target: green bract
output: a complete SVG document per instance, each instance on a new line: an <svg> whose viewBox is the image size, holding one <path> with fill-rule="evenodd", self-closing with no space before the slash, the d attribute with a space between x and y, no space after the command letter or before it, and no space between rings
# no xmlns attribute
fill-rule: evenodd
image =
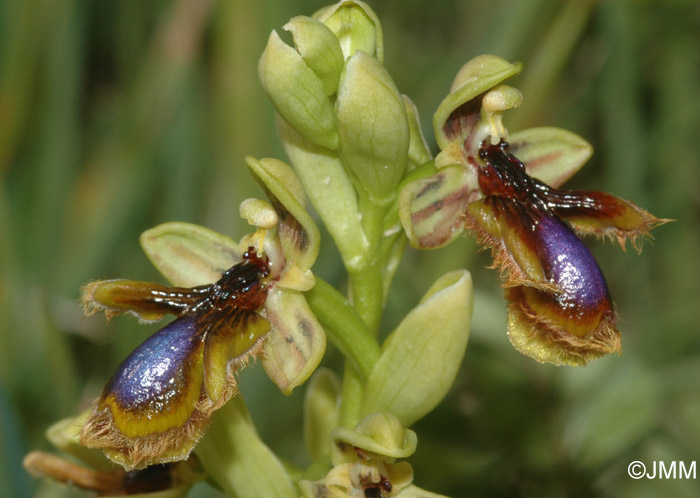
<svg viewBox="0 0 700 498"><path fill-rule="evenodd" d="M471 276L468 272L461 270L446 274L435 282L425 295L417 307L411 311L386 341L383 352L367 382L363 407L365 413L384 411L394 414L407 427L431 411L447 393L453 382L463 358L469 333L473 304Z"/></svg>
<svg viewBox="0 0 700 498"><path fill-rule="evenodd" d="M370 247L361 226L361 217L356 192L346 171L344 163L337 154L310 142L281 118L278 122L278 130L287 154L308 194L310 200L336 243L346 266L353 265Z"/></svg>
<svg viewBox="0 0 700 498"><path fill-rule="evenodd" d="M258 498L264 496L287 498L292 498L297 496L292 482L283 465L273 452L260 440L247 409L238 396L230 401L213 416L212 427L196 447L195 452L211 477L227 494L241 498Z"/></svg>
<svg viewBox="0 0 700 498"><path fill-rule="evenodd" d="M309 382L304 401L304 440L309 453L314 461L320 461L330 453L329 440L329 435L334 428L338 426L339 418L340 386L338 379L332 371L321 367L315 373Z"/></svg>

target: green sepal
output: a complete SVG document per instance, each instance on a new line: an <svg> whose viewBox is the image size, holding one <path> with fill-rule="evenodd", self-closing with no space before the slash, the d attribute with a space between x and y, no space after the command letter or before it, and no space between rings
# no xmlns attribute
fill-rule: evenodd
<svg viewBox="0 0 700 498"><path fill-rule="evenodd" d="M512 64L499 57L492 55L481 55L470 60L460 69L452 84L449 94L440 104L434 115L433 122L436 139L440 149L446 148L450 142L466 136L469 130L464 130L458 127L448 126L448 121L453 112L476 97L519 73L522 69L522 63Z"/></svg>
<svg viewBox="0 0 700 498"><path fill-rule="evenodd" d="M395 196L396 187L403 176L407 164L409 141L409 128L404 103L392 79L384 67L375 59L362 52L356 52L347 62L340 80L336 105L336 113L339 138L339 151L345 163L354 174L373 200L381 204L383 200Z"/></svg>
<svg viewBox="0 0 700 498"><path fill-rule="evenodd" d="M140 240L143 249L151 262L172 285L184 287L192 287L217 281L225 271L241 260L238 244L230 238L198 225L182 222L169 222L157 226L142 233Z"/></svg>
<svg viewBox="0 0 700 498"><path fill-rule="evenodd" d="M279 115L304 136L313 142L329 149L336 149L338 145L338 133L336 128L332 104L325 92L323 82L306 63L297 51L282 41L276 32L272 31L267 46L260 59L258 68L259 76L263 86Z"/></svg>
<svg viewBox="0 0 700 498"><path fill-rule="evenodd" d="M450 389L463 358L468 340L473 304L472 281L468 271L458 270L447 274L437 280L424 296L418 306L409 313L385 342L382 355L378 361L366 385L363 407L364 414L379 411L392 412L404 426L409 426L434 409Z"/></svg>
<svg viewBox="0 0 700 498"><path fill-rule="evenodd" d="M273 332L264 343L261 362L267 374L284 394L291 394L292 390L303 383L314 371L325 353L326 341L325 332L309 308L302 293L288 289L275 289L268 294L265 307L265 316L272 325Z"/></svg>
<svg viewBox="0 0 700 498"><path fill-rule="evenodd" d="M592 146L585 140L574 133L556 127L539 127L519 131L510 135L509 142L510 146L509 151L525 164L528 174L553 187L559 187L579 170L591 156L593 152Z"/></svg>
<svg viewBox="0 0 700 498"><path fill-rule="evenodd" d="M344 57L338 40L332 31L318 20L304 16L298 16L291 19L283 28L292 33L296 48L307 65L322 81L325 95L333 95L336 91L344 63Z"/></svg>

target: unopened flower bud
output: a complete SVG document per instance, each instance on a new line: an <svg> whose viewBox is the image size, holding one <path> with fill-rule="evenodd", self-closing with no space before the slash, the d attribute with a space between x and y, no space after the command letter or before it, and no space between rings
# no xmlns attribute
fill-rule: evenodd
<svg viewBox="0 0 700 498"><path fill-rule="evenodd" d="M373 199L380 201L392 196L406 168L408 155L409 139L409 128L403 101L392 79L384 67L375 59L362 52L358 52L348 60L339 86L336 110L340 140L340 153L348 167L352 170Z"/></svg>
<svg viewBox="0 0 700 498"><path fill-rule="evenodd" d="M312 18L304 16L293 17L283 28L292 33L296 48L307 65L322 81L324 90L327 95L331 95L336 92L340 75L343 69L344 57L338 39L324 24Z"/></svg>
<svg viewBox="0 0 700 498"><path fill-rule="evenodd" d="M383 38L381 25L374 11L364 2L357 0L342 0L335 4L324 8L315 13L313 17L327 25L339 40L345 59L350 57L360 50L377 59L380 63L383 62Z"/></svg>
<svg viewBox="0 0 700 498"><path fill-rule="evenodd" d="M268 44L259 61L259 76L265 90L280 116L305 137L314 143L330 149L337 149L338 135L333 114L333 108L324 88L323 80L306 64L300 53L282 41L274 30L269 37Z"/></svg>

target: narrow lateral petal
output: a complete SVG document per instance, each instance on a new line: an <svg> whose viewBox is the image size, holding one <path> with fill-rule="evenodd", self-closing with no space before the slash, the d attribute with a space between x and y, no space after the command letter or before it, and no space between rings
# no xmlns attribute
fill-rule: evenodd
<svg viewBox="0 0 700 498"><path fill-rule="evenodd" d="M86 315L90 315L99 310L103 310L108 318L121 313L129 313L146 322L160 320L165 314L178 314L203 298L209 286L204 286L197 288L185 288L169 287L153 283L128 280L109 280L105 281L95 281L85 285L81 290L81 301Z"/></svg>
<svg viewBox="0 0 700 498"><path fill-rule="evenodd" d="M549 190L545 195L554 212L561 218L569 222L580 235L592 235L609 238L618 242L624 250L626 240L630 240L635 249L640 250L638 239L651 237L650 230L671 220L657 218L633 203L608 193L596 191Z"/></svg>

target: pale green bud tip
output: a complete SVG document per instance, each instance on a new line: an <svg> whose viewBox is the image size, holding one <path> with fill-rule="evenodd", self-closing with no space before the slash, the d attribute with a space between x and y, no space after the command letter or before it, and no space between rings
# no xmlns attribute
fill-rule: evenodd
<svg viewBox="0 0 700 498"><path fill-rule="evenodd" d="M459 108L480 95L519 73L523 66L519 63L512 64L499 57L492 55L483 55L475 58L466 63L459 71L452 84L449 95L441 102L434 116L433 123L437 141L441 149L446 148L449 142L466 134L458 127L448 126L450 118Z"/></svg>
<svg viewBox="0 0 700 498"><path fill-rule="evenodd" d="M357 460L356 449L371 453L374 459L385 461L392 461L398 458L405 458L414 453L417 445L417 437L414 431L404 428L397 416L390 413L376 412L367 416L352 430L342 427L335 428L331 434L331 459L336 464Z"/></svg>
<svg viewBox="0 0 700 498"><path fill-rule="evenodd" d="M380 63L363 52L358 52L348 60L339 86L336 110L340 140L340 152L345 162L373 198L379 201L392 196L406 168L410 136L408 122L403 100L389 74Z"/></svg>
<svg viewBox="0 0 700 498"><path fill-rule="evenodd" d="M259 61L259 76L263 86L280 116L305 137L312 142L330 149L336 149L338 138L333 113L333 107L325 91L323 81L307 64L297 51L282 41L274 30L269 37L268 44Z"/></svg>
<svg viewBox="0 0 700 498"><path fill-rule="evenodd" d="M380 63L383 62L383 38L381 25L374 11L364 2L357 0L343 0L335 4L324 8L315 13L313 17L326 25L335 35L338 39L345 59L350 57L360 50L377 59Z"/></svg>
<svg viewBox="0 0 700 498"><path fill-rule="evenodd" d="M336 92L340 75L344 64L344 57L338 40L332 31L322 23L312 18L304 16L298 16L291 19L283 28L292 33L296 48L307 65L322 81L324 90L327 95L331 95Z"/></svg>
<svg viewBox="0 0 700 498"><path fill-rule="evenodd" d="M278 222L278 218L277 214L271 205L267 202L257 199L246 199L241 203L239 208L241 217L245 219L250 225L261 228L268 229L274 228Z"/></svg>

